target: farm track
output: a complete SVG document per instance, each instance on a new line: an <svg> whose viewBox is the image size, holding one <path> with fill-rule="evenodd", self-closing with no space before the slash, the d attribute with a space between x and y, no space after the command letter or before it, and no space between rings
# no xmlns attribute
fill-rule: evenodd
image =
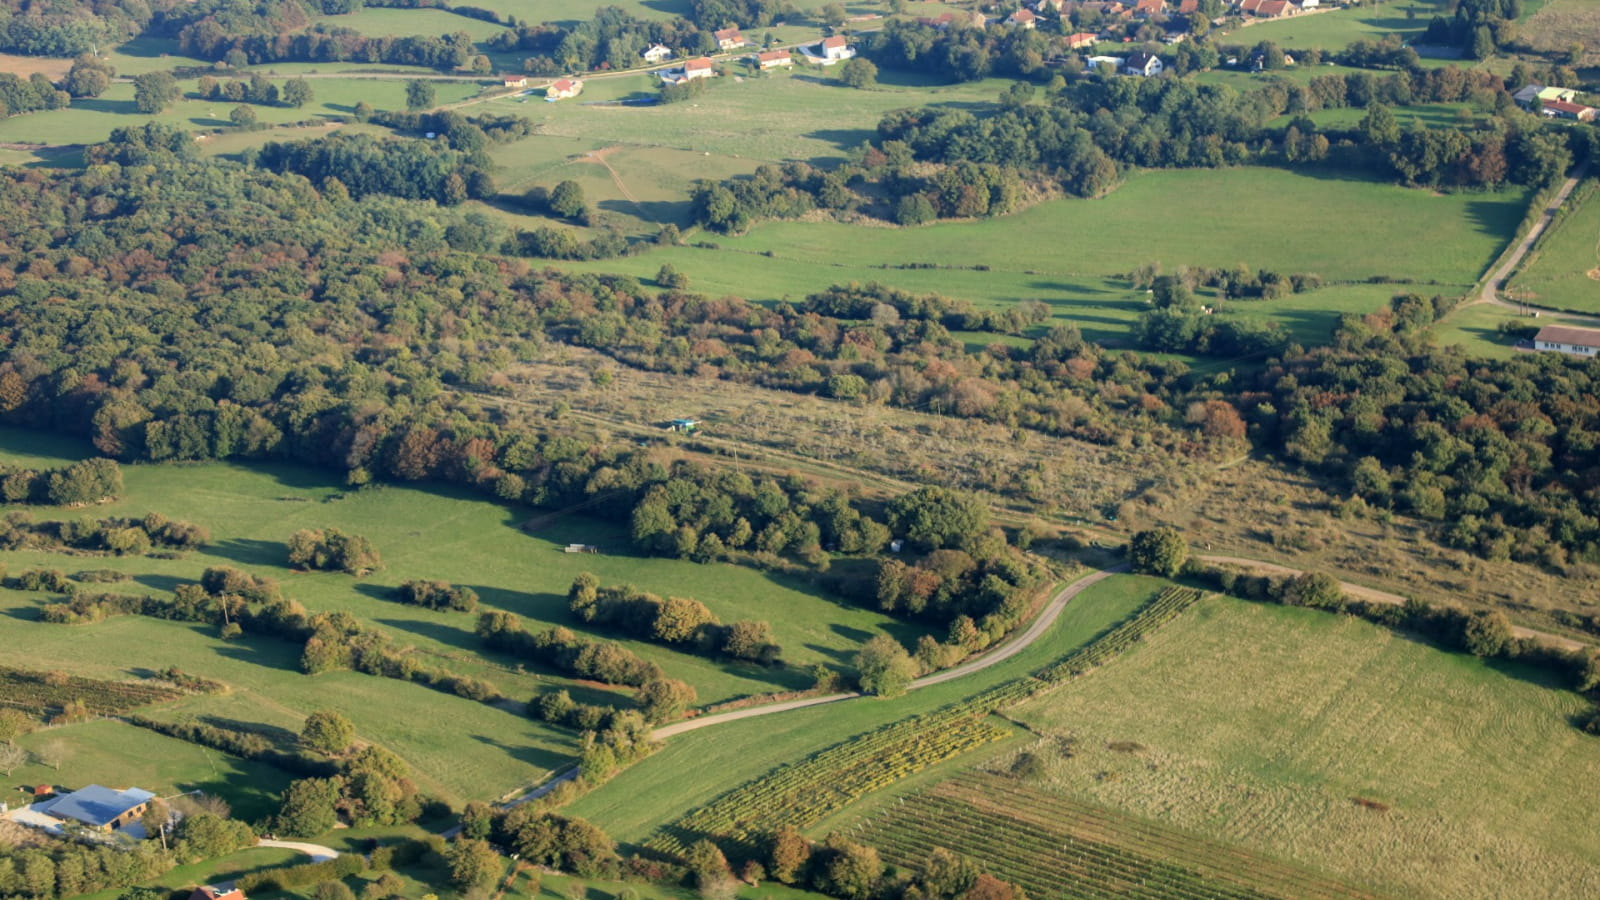
<svg viewBox="0 0 1600 900"><path fill-rule="evenodd" d="M1559 211L1588 172L1589 163L1585 160L1561 186L1539 218L1487 279L1479 295L1464 305L1468 306L1485 303L1516 310L1532 309L1558 313L1564 318L1589 324L1600 324L1600 316L1579 314L1504 299L1499 293L1526 256L1548 229Z"/></svg>

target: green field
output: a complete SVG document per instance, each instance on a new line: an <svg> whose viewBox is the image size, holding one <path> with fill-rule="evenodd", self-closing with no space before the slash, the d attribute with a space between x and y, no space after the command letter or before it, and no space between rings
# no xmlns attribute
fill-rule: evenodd
<svg viewBox="0 0 1600 900"><path fill-rule="evenodd" d="M1408 128L1414 120L1427 128L1469 128L1487 116L1485 112L1475 109L1470 103L1434 103L1397 106L1391 109L1402 129ZM1358 127L1366 114L1366 109L1345 107L1319 110L1304 114L1321 129L1353 129ZM1288 116L1280 121L1288 122Z"/></svg>
<svg viewBox="0 0 1600 900"><path fill-rule="evenodd" d="M134 86L130 83L113 84L101 97L74 100L68 108L0 119L0 142L60 144L83 144L105 140L114 129L158 120L188 130L233 132L228 116L236 103L194 99L196 80L180 81L185 96L157 116L139 113L134 104ZM263 125L308 121L320 121L348 115L362 99L380 109L405 109L405 81L401 79L365 79L352 77L312 79L313 100L303 108L249 105ZM480 88L473 82L435 82L438 103L456 102L476 94Z"/></svg>
<svg viewBox="0 0 1600 900"><path fill-rule="evenodd" d="M1591 179L1578 188L1568 202L1563 215L1538 241L1508 285L1507 296L1541 306L1584 312L1600 312L1600 195L1595 180Z"/></svg>
<svg viewBox="0 0 1600 900"><path fill-rule="evenodd" d="M1096 341L1120 342L1147 302L1121 275L1146 262L1214 267L1236 265L1320 274L1330 285L1317 292L1265 303L1237 302L1229 307L1240 314L1277 318L1300 339L1323 340L1341 312L1372 312L1398 291L1459 294L1479 277L1524 215L1526 192L1438 195L1391 185L1263 169L1239 169L1142 172L1102 200L1051 200L1011 216L906 229L816 222L764 222L742 237L696 234L688 241L713 241L720 249L675 246L621 259L560 264L573 269L651 277L666 262L688 275L692 291L762 300L798 300L831 284L876 281L915 291L965 298L984 306L1004 306L1025 299L1042 299ZM1416 285L1358 283L1373 276L1414 280ZM932 263L960 268L884 268L882 264Z"/></svg>
<svg viewBox="0 0 1600 900"><path fill-rule="evenodd" d="M480 19L458 15L438 9L363 8L351 13L318 17L316 24L353 30L365 36L403 36L418 35L437 36L464 31L477 42L486 41L505 31L505 26Z"/></svg>
<svg viewBox="0 0 1600 900"><path fill-rule="evenodd" d="M1457 309L1433 328L1433 342L1442 345L1461 345L1472 355L1500 359L1509 358L1519 352L1515 347L1515 339L1504 336L1498 329L1503 322L1511 322L1520 326L1537 326L1541 324L1562 324L1561 320L1542 317L1536 320L1523 315L1517 310L1490 304L1475 304Z"/></svg>
<svg viewBox="0 0 1600 900"><path fill-rule="evenodd" d="M1073 601L1045 636L1017 656L968 677L926 688L893 700L858 699L718 725L672 738L664 750L629 769L569 808L572 813L593 820L622 842L640 842L660 826L722 794L777 767L882 725L937 709L995 685L1019 678L1071 652L1132 613L1166 582L1142 576L1118 576L1091 587Z"/></svg>
<svg viewBox="0 0 1600 900"><path fill-rule="evenodd" d="M1206 601L1106 667L1066 689L1013 709L1012 714L1045 736L1070 741L1070 754L1050 753L1038 790L1151 819L1338 875L1396 896L1481 896L1486 885L1499 897L1582 896L1600 875L1600 811L1573 787L1600 778L1600 742L1572 727L1571 719L1587 707L1583 699L1522 669L1443 652L1353 618L1218 598ZM1387 811L1359 806L1356 797L1386 805Z"/></svg>
<svg viewBox="0 0 1600 900"><path fill-rule="evenodd" d="M630 640L622 643L697 687L702 703L808 685L801 667L814 663L843 666L860 642L884 630L909 643L921 632L877 614L823 600L801 583L741 567L639 558L628 553L625 528L574 516L563 517L533 537L515 526L533 513L482 501L460 493L391 487L345 494L308 468L202 465L125 468L125 499L93 509L93 516L140 515L152 510L210 528L214 545L183 559L71 557L41 552L10 552L1 556L13 572L35 567L119 569L136 579L110 590L163 593L214 565L231 565L279 578L287 593L313 610L348 610L453 671L484 677L517 700L571 681L549 672L528 670L511 659L480 656L473 616L422 610L386 600L392 586L410 578L437 578L474 587L488 607L516 612L536 628L543 622L569 624L564 593L578 571L594 571L604 583L630 582L659 594L698 597L726 622L748 617L770 620L789 667L774 669L713 661ZM402 753L420 773L426 788L453 797L497 797L565 763L573 749L572 735L504 710L397 681L343 671L311 678L298 673L298 646L265 638L225 644L210 627L125 616L82 627L36 622L37 595L0 589L6 644L18 663L99 677L126 678L130 671L174 666L233 685L233 693L189 698L161 711L163 717L202 716L261 723L297 732L303 715L323 706L336 707L354 719L361 734ZM384 556L385 569L362 580L330 573L291 573L282 565L287 537L299 528L334 526L370 537ZM9 432L0 459L59 465L71 446ZM598 544L600 555L567 555L559 549L571 541ZM37 518L77 517L83 513L38 508ZM595 686L578 686L580 697L604 699Z"/></svg>
<svg viewBox="0 0 1600 900"><path fill-rule="evenodd" d="M255 821L277 811L277 796L288 784L292 777L274 767L242 759L112 720L98 720L39 731L21 738L19 744L32 751L57 743L66 749L59 770L34 761L0 780L0 799L13 799L15 787L46 783L76 789L94 783L117 787L136 786L164 796L198 790L224 798L239 818ZM18 655L14 645L8 655Z"/></svg>
<svg viewBox="0 0 1600 900"><path fill-rule="evenodd" d="M1253 21L1247 26L1226 34L1226 41L1252 45L1262 41L1272 41L1289 50L1312 48L1334 51L1361 39L1378 40L1395 33L1408 40L1422 34L1433 16L1443 12L1445 4L1401 0L1397 2L1366 5L1299 15L1272 21Z"/></svg>

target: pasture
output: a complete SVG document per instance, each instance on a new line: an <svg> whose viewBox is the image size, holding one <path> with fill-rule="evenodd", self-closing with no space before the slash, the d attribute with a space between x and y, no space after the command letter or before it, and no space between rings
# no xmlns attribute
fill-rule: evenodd
<svg viewBox="0 0 1600 900"><path fill-rule="evenodd" d="M1510 281L1506 294L1508 299L1520 299L1540 306L1590 313L1600 311L1600 196L1593 179L1580 187L1569 200L1562 215L1540 239Z"/></svg>
<svg viewBox="0 0 1600 900"><path fill-rule="evenodd" d="M1444 652L1356 619L1214 597L1162 629L1108 666L1066 689L1012 709L1012 715L1069 752L1049 752L1033 789L1163 823L1215 840L1328 872L1371 889L1403 896L1478 895L1487 884L1501 897L1591 896L1600 884L1600 811L1572 786L1600 777L1600 743L1574 728L1570 720L1587 707L1583 699L1527 670Z"/></svg>
<svg viewBox="0 0 1600 900"><path fill-rule="evenodd" d="M1225 41L1252 46L1261 41L1271 41L1288 50L1315 48L1331 51L1341 49L1358 40L1380 40L1390 35L1398 35L1408 41L1422 34L1435 14L1445 14L1446 4L1405 0L1399 2L1363 5L1302 14L1275 20L1248 20L1245 26L1226 34Z"/></svg>
<svg viewBox="0 0 1600 900"><path fill-rule="evenodd" d="M17 743L36 754L54 744L60 757L59 769L34 760L0 780L0 799L11 800L14 786L48 783L76 789L94 783L112 786L137 786L163 796L198 790L224 798L239 818L254 821L276 812L278 795L293 777L273 766L242 759L107 718L46 729L21 737Z"/></svg>
<svg viewBox="0 0 1600 900"><path fill-rule="evenodd" d="M1246 266L1321 275L1328 285L1318 291L1268 302L1235 301L1229 308L1240 314L1276 318L1301 340L1323 340L1341 312L1372 312L1396 292L1459 294L1479 277L1522 218L1527 193L1519 189L1490 194L1437 195L1386 184L1257 168L1137 173L1110 195L1096 200L1055 199L1001 218L945 222L914 229L820 222L763 222L741 237L696 233L688 242L710 241L717 249L692 246L659 248L635 257L558 265L568 268L651 278L664 262L689 276L691 290L715 296L730 294L761 301L797 300L834 283L878 281L912 291L936 292L993 307L1036 298L1055 307L1059 320L1076 322L1090 340L1125 342L1128 327L1147 306L1143 293L1130 290L1124 274L1147 262L1211 267ZM1411 284L1364 284L1373 277L1415 282Z"/></svg>
<svg viewBox="0 0 1600 900"><path fill-rule="evenodd" d="M568 808L571 813L592 820L622 842L641 842L663 825L733 788L760 777L782 763L801 759L849 738L882 728L887 723L926 713L1033 672L1088 643L1139 608L1166 582L1142 576L1117 576L1093 586L1071 602L1044 637L1014 657L967 677L914 691L906 696L888 700L861 698L742 721L730 722L673 737L662 751L638 763Z"/></svg>
<svg viewBox="0 0 1600 900"><path fill-rule="evenodd" d="M184 96L161 113L153 115L138 112L134 102L134 86L130 83L113 84L101 97L77 99L67 108L0 119L0 142L20 142L56 145L92 143L105 140L115 128L160 121L191 131L235 132L228 117L236 104L195 98L197 80L180 81ZM284 106L249 105L263 125L324 121L348 115L362 99L380 109L405 109L405 79L312 78L313 100L301 109ZM434 82L439 104L455 102L477 94L480 88L475 82Z"/></svg>
<svg viewBox="0 0 1600 900"><path fill-rule="evenodd" d="M1503 334L1498 328L1503 323L1534 327L1544 324L1563 324L1562 320L1547 314L1536 320L1521 314L1517 310L1490 304L1476 304L1459 308L1434 326L1432 333L1434 342L1441 345L1460 345L1471 355L1497 359L1507 359L1520 352L1515 346L1516 340ZM1571 322L1577 326L1584 323Z"/></svg>
<svg viewBox="0 0 1600 900"><path fill-rule="evenodd" d="M1580 49L1580 66L1594 67L1600 60L1600 0L1550 0L1519 20L1521 37L1535 51L1556 56L1565 55L1574 45Z"/></svg>
<svg viewBox="0 0 1600 900"><path fill-rule="evenodd" d="M476 42L486 41L507 30L504 26L480 19L459 15L440 9L415 9L368 7L344 14L320 16L315 23L319 25L350 29L369 37L422 35L437 36L461 32L467 33Z"/></svg>
<svg viewBox="0 0 1600 900"><path fill-rule="evenodd" d="M870 611L839 605L816 595L806 584L742 567L639 558L629 552L625 527L574 516L559 517L535 537L515 527L532 514L455 492L391 486L346 494L313 469L201 465L128 467L124 499L93 509L92 516L141 515L151 510L206 526L215 537L212 546L183 558L70 556L42 551L5 553L3 558L13 572L34 568L113 568L134 577L111 591L165 593L213 565L230 565L278 578L287 593L314 611L345 610L416 648L430 664L489 680L516 701L556 687L573 687L581 699L618 699L620 695L481 652L472 615L428 611L387 600L394 586L410 578L436 578L474 587L487 607L515 612L534 629L545 623L570 625L564 593L578 571L594 571L605 584L628 582L655 593L699 598L723 620L769 619L789 666L775 669L719 662L629 640L623 644L695 686L703 703L808 685L802 667L815 663L844 667L859 643L884 630L909 643L921 632ZM234 686L233 693L188 698L155 715L215 717L298 731L304 714L331 705L351 716L362 736L388 746L410 761L430 789L455 798L492 798L537 778L564 762L572 750L572 735L526 719L515 709L500 709L398 681L344 671L311 677L298 673L299 646L265 637L225 643L207 626L125 616L82 627L37 622L39 595L2 590L0 604L16 664L106 678L172 665ZM385 569L365 578L286 570L284 541L298 528L331 526L370 537L383 555ZM6 433L6 461L57 465L76 454L64 443ZM602 554L564 554L560 549L571 541L598 544ZM82 512L35 508L36 519L78 518Z"/></svg>

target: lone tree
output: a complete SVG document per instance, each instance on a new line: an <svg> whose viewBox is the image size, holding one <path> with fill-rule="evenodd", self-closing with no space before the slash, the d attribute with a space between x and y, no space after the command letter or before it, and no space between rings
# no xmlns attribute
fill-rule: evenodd
<svg viewBox="0 0 1600 900"><path fill-rule="evenodd" d="M430 108L435 104L436 92L434 85L426 81L414 79L407 82L406 89L407 110L416 111Z"/></svg>
<svg viewBox="0 0 1600 900"><path fill-rule="evenodd" d="M880 635L867 642L855 657L858 679L862 691L882 697L893 697L903 695L918 672L917 663L900 643L887 635Z"/></svg>
<svg viewBox="0 0 1600 900"><path fill-rule="evenodd" d="M12 708L0 708L0 741L4 741L8 744L15 745L15 739L32 731L36 721L20 710Z"/></svg>
<svg viewBox="0 0 1600 900"><path fill-rule="evenodd" d="M254 130L258 124L258 116L250 106L241 104L233 108L230 112L229 119L232 125L242 130Z"/></svg>
<svg viewBox="0 0 1600 900"><path fill-rule="evenodd" d="M1467 618L1463 628L1462 645L1472 655L1484 658L1501 656L1510 645L1513 638L1512 626L1504 613L1498 610L1479 610Z"/></svg>
<svg viewBox="0 0 1600 900"><path fill-rule="evenodd" d="M547 202L549 210L554 214L566 218L576 218L586 209L587 203L581 186L570 178L559 183L550 192Z"/></svg>
<svg viewBox="0 0 1600 900"><path fill-rule="evenodd" d="M1181 534L1172 526L1161 526L1154 529L1139 532L1134 535L1128 546L1128 554L1133 569L1137 572L1165 577L1173 577L1181 571L1188 558L1188 544Z"/></svg>
<svg viewBox="0 0 1600 900"><path fill-rule="evenodd" d="M354 726L345 716L334 710L319 710L311 714L305 722L300 737L302 743L309 748L330 755L339 755L347 751L353 742L355 734Z"/></svg>
<svg viewBox="0 0 1600 900"><path fill-rule="evenodd" d="M162 111L180 96L180 90L174 77L169 72L151 72L134 77L135 105L140 113L154 114Z"/></svg>
<svg viewBox="0 0 1600 900"><path fill-rule="evenodd" d="M280 98L285 105L295 108L301 108L313 99L313 91L308 81L303 76L288 81L283 85Z"/></svg>
<svg viewBox="0 0 1600 900"><path fill-rule="evenodd" d="M1330 575L1318 572L1307 572L1296 576L1286 585L1281 600L1284 605L1299 606L1324 609L1339 609L1344 603L1343 589L1339 581Z"/></svg>
<svg viewBox="0 0 1600 900"><path fill-rule="evenodd" d="M479 839L469 839L457 838L447 854L451 882L459 888L468 889L488 884L497 876L499 868L499 857L486 841Z"/></svg>
<svg viewBox="0 0 1600 900"><path fill-rule="evenodd" d="M877 66L869 60L857 57L846 61L840 65L838 76L840 83L846 86L859 89L869 88L875 85L878 74Z"/></svg>

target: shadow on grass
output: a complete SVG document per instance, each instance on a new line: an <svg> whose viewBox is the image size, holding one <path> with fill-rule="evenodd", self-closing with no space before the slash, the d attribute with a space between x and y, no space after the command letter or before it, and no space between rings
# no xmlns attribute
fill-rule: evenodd
<svg viewBox="0 0 1600 900"><path fill-rule="evenodd" d="M151 590L167 592L173 592L180 584L192 583L194 579L186 579L168 575L147 574L134 577L133 582Z"/></svg>
<svg viewBox="0 0 1600 900"><path fill-rule="evenodd" d="M22 621L36 622L41 621L41 608L46 602L42 600L35 600L31 605L8 607L0 611L0 615L4 615L8 617Z"/></svg>
<svg viewBox="0 0 1600 900"><path fill-rule="evenodd" d="M649 223L660 224L673 223L684 229L691 224L690 211L691 205L686 201L647 201L637 202L624 199L606 199L595 205L603 211L639 219Z"/></svg>
<svg viewBox="0 0 1600 900"><path fill-rule="evenodd" d="M441 644L477 653L485 648L483 643L470 629L474 621L473 617L463 616L463 627L455 627L445 624L405 619L379 618L374 620L377 624L410 633L436 641Z"/></svg>
<svg viewBox="0 0 1600 900"><path fill-rule="evenodd" d="M293 652L288 642L277 642L277 647L266 646L273 640L269 638L261 638L251 642L232 642L215 650L219 656L282 671L299 672L298 653ZM195 630L211 636L215 630L206 626L197 626Z"/></svg>
<svg viewBox="0 0 1600 900"><path fill-rule="evenodd" d="M199 717L202 723L215 727L260 735L273 742L278 749L292 751L298 749L299 735L295 732L283 727L257 722L240 720L214 715L207 715Z"/></svg>
<svg viewBox="0 0 1600 900"><path fill-rule="evenodd" d="M557 753L530 746L514 746L485 735L471 735L472 739L501 750L514 759L539 769L551 770L568 761L567 757Z"/></svg>
<svg viewBox="0 0 1600 900"><path fill-rule="evenodd" d="M288 548L284 542L237 538L222 541L207 547L207 554L240 563L274 566L281 566L287 558Z"/></svg>

